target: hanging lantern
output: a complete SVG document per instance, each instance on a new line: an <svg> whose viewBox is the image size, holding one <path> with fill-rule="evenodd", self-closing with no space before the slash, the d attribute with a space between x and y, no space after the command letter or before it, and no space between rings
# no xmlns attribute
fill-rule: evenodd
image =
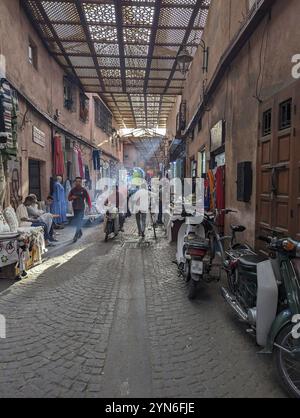
<svg viewBox="0 0 300 418"><path fill-rule="evenodd" d="M179 53L177 57L177 60L179 68L183 75L186 75L189 69L190 65L193 60L193 58L189 53L186 47L184 47Z"/></svg>

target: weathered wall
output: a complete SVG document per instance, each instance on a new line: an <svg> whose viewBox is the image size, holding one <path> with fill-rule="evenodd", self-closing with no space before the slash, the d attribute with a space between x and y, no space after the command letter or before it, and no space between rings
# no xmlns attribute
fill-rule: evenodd
<svg viewBox="0 0 300 418"><path fill-rule="evenodd" d="M300 29L298 22L300 13L300 2L296 0L287 0L283 2L278 0L275 5L270 16L265 18L237 58L228 69L227 73L214 95L210 100L208 109L203 118L201 132L195 131L195 140L188 145L188 160L198 152L204 144L209 150L210 130L220 119L226 120L226 206L239 209L239 215L228 219L228 223L231 221L244 223L247 228L246 239L253 243L255 238L256 184L256 175L254 176L252 201L248 204L238 203L236 197L237 162L252 161L255 175L256 167L260 100L265 100L288 85L294 82L291 75L291 58L294 54L299 53ZM239 29L242 20L247 11L246 2L238 0L213 0L204 36L205 42L210 48L208 81L212 75L221 56L235 32ZM202 85L202 71L196 70L202 67L202 51L198 51L197 55L190 71L183 96L188 101L188 120L193 116L200 101Z"/></svg>
<svg viewBox="0 0 300 418"><path fill-rule="evenodd" d="M42 111L53 117L57 109L60 113L59 122L68 130L95 146L103 142L102 149L122 161L122 148L118 149L109 142L109 137L102 130L95 126L94 119L94 104L93 95L87 94L90 99L90 106L89 119L87 123L82 122L79 117L79 89L76 93L76 112L70 112L64 106L64 99L63 78L65 73L60 65L50 55L34 29L31 25L21 5L21 1L15 0L0 0L0 53L6 57L7 73L7 78ZM43 172L46 179L42 178L44 195L49 192L48 181L52 173L51 154L51 130L49 124L42 119L38 114L27 109L25 102L21 99L20 114L20 123L22 127L19 134L20 144L23 159L21 172L22 194L26 195L28 191L28 158L37 159L45 163ZM32 128L33 124L46 133L47 143L45 149L32 142ZM29 37L33 40L38 49L38 69L29 63L28 56ZM114 120L112 125L118 128ZM85 161L91 166L91 161Z"/></svg>

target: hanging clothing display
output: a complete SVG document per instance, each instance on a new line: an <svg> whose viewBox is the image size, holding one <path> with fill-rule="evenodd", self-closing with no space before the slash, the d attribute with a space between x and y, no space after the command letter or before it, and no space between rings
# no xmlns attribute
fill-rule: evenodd
<svg viewBox="0 0 300 418"><path fill-rule="evenodd" d="M78 153L77 147L74 147L72 153L72 174L71 178L73 181L76 177L80 176L79 166Z"/></svg>
<svg viewBox="0 0 300 418"><path fill-rule="evenodd" d="M209 180L206 178L204 181L204 203L205 209L206 211L210 211L211 206L211 202L210 187Z"/></svg>
<svg viewBox="0 0 300 418"><path fill-rule="evenodd" d="M92 188L92 182L90 174L89 166L87 165L86 164L84 168L85 170L85 174L86 186L90 191Z"/></svg>
<svg viewBox="0 0 300 418"><path fill-rule="evenodd" d="M68 199L70 193L72 189L71 181L69 180L68 179L65 183L64 187L65 191L65 197L67 204L67 212L68 214L72 214L73 213L72 202L71 203Z"/></svg>
<svg viewBox="0 0 300 418"><path fill-rule="evenodd" d="M94 150L93 153L93 166L95 171L100 171L101 169L101 151L99 150Z"/></svg>
<svg viewBox="0 0 300 418"><path fill-rule="evenodd" d="M208 177L209 186L210 194L210 210L214 210L215 208L215 181L214 174L212 170L209 170L207 175Z"/></svg>
<svg viewBox="0 0 300 418"><path fill-rule="evenodd" d="M3 157L1 153L0 154L0 207L3 208L4 203L6 195L6 181L4 165L3 161Z"/></svg>
<svg viewBox="0 0 300 418"><path fill-rule="evenodd" d="M64 223L68 220L66 215L67 211L67 205L65 193L65 190L62 184L58 181L56 181L54 185L54 190L53 197L54 201L51 209L51 213L55 215L59 215L59 218L55 219L55 223L60 224Z"/></svg>
<svg viewBox="0 0 300 418"><path fill-rule="evenodd" d="M72 180L72 163L71 161L67 161L67 179Z"/></svg>
<svg viewBox="0 0 300 418"><path fill-rule="evenodd" d="M7 148L8 143L12 143L12 112L13 108L12 103L11 89L9 84L5 79L1 79L0 90L0 143L0 148L3 149Z"/></svg>
<svg viewBox="0 0 300 418"><path fill-rule="evenodd" d="M57 176L63 176L64 174L65 169L64 160L64 155L61 138L59 135L55 135L54 140L54 175Z"/></svg>
<svg viewBox="0 0 300 418"><path fill-rule="evenodd" d="M91 180L90 174L89 167L90 166L86 165L84 167L85 172L84 177L87 182L90 182Z"/></svg>
<svg viewBox="0 0 300 418"><path fill-rule="evenodd" d="M18 101L17 93L11 88L9 84L5 79L1 79L0 82L0 149L5 150L5 153L9 156L17 156L17 120L19 108Z"/></svg>
<svg viewBox="0 0 300 418"><path fill-rule="evenodd" d="M80 177L84 178L84 169L83 162L82 153L79 147L78 151L78 155L79 169Z"/></svg>
<svg viewBox="0 0 300 418"><path fill-rule="evenodd" d="M12 114L12 146L7 149L8 154L17 157L18 151L18 121L19 105L18 98L16 92L12 91L12 107L13 105Z"/></svg>
<svg viewBox="0 0 300 418"><path fill-rule="evenodd" d="M216 199L216 207L219 211L225 209L225 166L221 166L219 167L218 167L215 175ZM224 226L225 224L225 218L224 214L223 214L219 216L218 222L219 226Z"/></svg>
<svg viewBox="0 0 300 418"><path fill-rule="evenodd" d="M82 153L80 149L77 145L74 145L72 156L72 180L75 180L76 177L80 177L84 178L84 169L83 162Z"/></svg>

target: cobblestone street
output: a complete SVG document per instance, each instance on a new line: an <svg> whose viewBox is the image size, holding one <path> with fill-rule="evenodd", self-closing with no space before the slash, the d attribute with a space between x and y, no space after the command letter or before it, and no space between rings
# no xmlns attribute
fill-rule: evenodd
<svg viewBox="0 0 300 418"><path fill-rule="evenodd" d="M127 221L125 233L106 245L98 226L88 231L84 239L76 245L67 245L55 253L43 264L30 272L29 278L0 293L0 313L7 318L7 340L0 340L0 397L234 397L281 397L285 396L279 387L270 358L258 355L254 340L244 332L244 327L238 323L221 298L218 283L201 289L197 300L194 304L188 301L185 286L182 279L178 277L176 266L172 262L175 257L175 247L168 245L160 232L157 244L152 239L153 232L149 229L147 234L150 244L139 244L133 221Z"/></svg>

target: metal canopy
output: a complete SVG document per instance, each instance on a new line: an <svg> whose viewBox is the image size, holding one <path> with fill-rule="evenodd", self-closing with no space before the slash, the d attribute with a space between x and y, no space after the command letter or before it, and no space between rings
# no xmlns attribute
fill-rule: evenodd
<svg viewBox="0 0 300 418"><path fill-rule="evenodd" d="M182 93L185 76L179 70L177 64L177 55L185 46L190 55L194 56L200 42L206 21L211 0L99 0L22 0L31 20L50 51L67 72L75 76L86 92L96 93L100 94L112 111L119 126L129 128L164 128L169 114L178 95Z"/></svg>

